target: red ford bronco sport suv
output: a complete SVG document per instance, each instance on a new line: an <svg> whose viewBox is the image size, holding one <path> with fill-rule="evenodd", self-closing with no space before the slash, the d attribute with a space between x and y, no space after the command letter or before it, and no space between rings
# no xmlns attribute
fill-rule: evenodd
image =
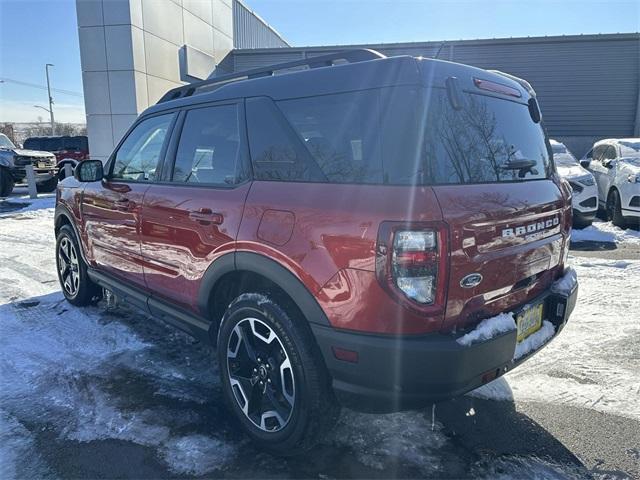
<svg viewBox="0 0 640 480"><path fill-rule="evenodd" d="M227 403L249 435L264 448L285 455L309 449L334 423L341 404L363 411L387 412L420 407L467 392L509 371L536 351L526 337L546 332L545 342L561 330L575 304L578 286L572 271L565 273L571 225L571 192L557 175L535 97L529 85L506 75L443 61L404 56L388 58L369 50L355 50L201 81L172 90L139 117L106 163L85 160L58 188L55 222L57 265L63 293L73 305L84 305L99 298L102 288L217 347L222 387Z"/></svg>

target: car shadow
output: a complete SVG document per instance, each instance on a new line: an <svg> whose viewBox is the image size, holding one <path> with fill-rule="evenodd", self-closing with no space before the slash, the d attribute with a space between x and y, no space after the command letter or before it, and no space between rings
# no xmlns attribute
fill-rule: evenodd
<svg viewBox="0 0 640 480"><path fill-rule="evenodd" d="M37 457L59 476L103 478L172 478L214 476L249 478L458 478L492 477L499 475L533 478L536 472L549 471L558 476L589 476L578 458L547 430L518 410L512 401L485 400L466 396L436 405L434 424L431 409L384 415L361 414L345 409L334 431L319 445L301 457L279 458L255 449L240 429L224 403L211 349L157 320L123 305L106 308L105 303L80 309L66 303L59 292L0 305L0 335L10 346L0 357L0 369L9 373L8 381L19 384L2 396L4 411L24 428Z"/></svg>
<svg viewBox="0 0 640 480"><path fill-rule="evenodd" d="M595 241L583 241L573 242L573 240L570 244L570 250L581 251L607 251L616 250L617 246L615 242Z"/></svg>

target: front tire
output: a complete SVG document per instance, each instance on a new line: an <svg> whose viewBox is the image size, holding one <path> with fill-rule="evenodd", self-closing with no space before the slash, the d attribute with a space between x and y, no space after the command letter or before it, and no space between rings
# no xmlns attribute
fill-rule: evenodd
<svg viewBox="0 0 640 480"><path fill-rule="evenodd" d="M607 198L607 203L606 208L608 220L609 218L615 226L622 228L626 228L626 223L625 219L622 214L621 207L621 200L619 194L617 190L611 190Z"/></svg>
<svg viewBox="0 0 640 480"><path fill-rule="evenodd" d="M56 262L58 277L63 294L68 302L77 306L85 306L93 303L101 297L101 290L98 285L92 282L87 273L87 266L82 258L80 248L76 238L75 233L70 225L63 225L56 238Z"/></svg>
<svg viewBox="0 0 640 480"><path fill-rule="evenodd" d="M308 327L297 322L306 322L304 318L293 319L295 309L285 307L286 302L278 303L259 293L240 294L230 305L223 318L218 337L217 347L222 387L226 402L246 432L259 447L272 453L287 456L299 454L312 448L334 425L339 415L339 408L333 394L329 376Z"/></svg>
<svg viewBox="0 0 640 480"><path fill-rule="evenodd" d="M12 193L14 186L14 180L10 172L5 168L0 167L0 197L8 197Z"/></svg>
<svg viewBox="0 0 640 480"><path fill-rule="evenodd" d="M38 193L49 193L54 192L58 184L58 180L57 176L53 176L53 177L43 182L36 184L36 188Z"/></svg>

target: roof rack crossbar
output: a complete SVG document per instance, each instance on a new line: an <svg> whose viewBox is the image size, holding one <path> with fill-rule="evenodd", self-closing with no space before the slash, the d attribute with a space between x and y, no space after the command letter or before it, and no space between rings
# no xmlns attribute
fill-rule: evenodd
<svg viewBox="0 0 640 480"><path fill-rule="evenodd" d="M330 66L341 60L349 63L353 63L382 58L387 58L383 54L371 49L349 49L338 52L274 65L265 67L261 67L226 75L214 77L181 86L168 91L157 103L161 103L175 99L187 97L196 94L199 89L218 86L234 81L272 76L274 72L302 66L307 66L310 68L316 68Z"/></svg>

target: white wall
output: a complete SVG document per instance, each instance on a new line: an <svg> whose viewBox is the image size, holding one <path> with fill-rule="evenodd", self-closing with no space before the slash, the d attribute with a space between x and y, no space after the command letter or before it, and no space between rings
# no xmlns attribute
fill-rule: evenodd
<svg viewBox="0 0 640 480"><path fill-rule="evenodd" d="M76 0L87 125L91 157L105 160L139 113L154 103L168 90L191 80L206 78L211 71L233 48L233 24L231 0Z"/></svg>

